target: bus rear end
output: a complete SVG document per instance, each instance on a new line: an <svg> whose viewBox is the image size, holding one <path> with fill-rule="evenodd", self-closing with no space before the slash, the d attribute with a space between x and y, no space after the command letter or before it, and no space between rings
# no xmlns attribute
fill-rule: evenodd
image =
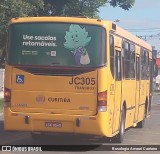
<svg viewBox="0 0 160 154"><path fill-rule="evenodd" d="M64 17L62 20L55 18L44 20L46 18L32 18L30 19L16 19L12 20L9 29L9 34L5 78L5 105L4 122L5 130L40 132L53 132L78 133L104 135L104 131L101 120L103 119L101 116L101 111L106 111L106 103L107 91L99 92L98 87L99 78L100 74L98 70L103 69L106 63L105 37L106 33L104 28L96 24L78 23L72 22L74 20L69 18L70 22L64 22Z"/></svg>

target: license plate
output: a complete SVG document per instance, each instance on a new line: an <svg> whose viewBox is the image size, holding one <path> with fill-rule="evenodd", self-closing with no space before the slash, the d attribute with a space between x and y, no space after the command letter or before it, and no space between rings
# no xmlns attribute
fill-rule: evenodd
<svg viewBox="0 0 160 154"><path fill-rule="evenodd" d="M48 129L48 127L61 128L62 127L62 123L60 122L54 121L56 122L45 122L45 127L47 127Z"/></svg>

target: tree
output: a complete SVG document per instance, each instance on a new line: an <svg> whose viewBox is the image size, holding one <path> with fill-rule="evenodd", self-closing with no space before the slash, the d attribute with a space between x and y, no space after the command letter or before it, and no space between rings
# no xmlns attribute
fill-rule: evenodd
<svg viewBox="0 0 160 154"><path fill-rule="evenodd" d="M44 0L44 8L39 10L38 14L41 16L60 16L64 15L64 11L65 7L69 2L69 1L73 1L71 0Z"/></svg>
<svg viewBox="0 0 160 154"><path fill-rule="evenodd" d="M44 11L41 11L41 15L58 16L84 16L93 17L97 17L98 8L104 5L107 1L108 0L44 0Z"/></svg>
<svg viewBox="0 0 160 154"><path fill-rule="evenodd" d="M6 42L7 32L8 27L8 23L11 18L21 17L32 16L38 16L37 11L38 13L38 10L43 8L44 4L43 0L10 0L0 0L0 33L0 47L1 51L4 50Z"/></svg>
<svg viewBox="0 0 160 154"><path fill-rule="evenodd" d="M109 2L111 6L115 7L119 7L125 10L128 10L134 5L135 1L136 0L112 0Z"/></svg>
<svg viewBox="0 0 160 154"><path fill-rule="evenodd" d="M65 7L65 9L64 13L70 16L81 16L94 17L98 17L97 12L100 12L98 11L99 7L104 6L106 2L106 0L83 0L75 1L77 0L73 0L68 3L67 4Z"/></svg>
<svg viewBox="0 0 160 154"><path fill-rule="evenodd" d="M135 0L44 0L44 10L40 13L41 15L58 16L83 16L94 17L98 17L97 13L100 11L98 9L102 6L103 6L107 3L114 7L120 7L125 10L129 10L134 4Z"/></svg>
<svg viewBox="0 0 160 154"><path fill-rule="evenodd" d="M121 7L122 9L129 10L134 4L135 0L0 0L0 20L1 18L0 25L0 51L4 49L5 48L6 40L7 35L8 23L11 18L21 17L32 16L81 16L94 17L98 17L99 8L107 3L114 7Z"/></svg>

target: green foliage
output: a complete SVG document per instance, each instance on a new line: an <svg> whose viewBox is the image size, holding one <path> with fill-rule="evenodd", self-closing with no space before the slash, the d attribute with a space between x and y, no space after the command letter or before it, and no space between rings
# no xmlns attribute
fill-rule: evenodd
<svg viewBox="0 0 160 154"><path fill-rule="evenodd" d="M37 16L38 14L37 15L38 10L43 8L44 2L43 4L43 0L10 0L0 0L0 20L1 18L0 27L0 46L1 50L4 50L6 42L7 31L8 27L8 23L11 18L21 17L32 16Z"/></svg>
<svg viewBox="0 0 160 154"><path fill-rule="evenodd" d="M38 12L40 16L61 16L63 15L64 17L65 6L71 1L73 0L44 0L44 9L40 9Z"/></svg>
<svg viewBox="0 0 160 154"><path fill-rule="evenodd" d="M134 5L135 1L136 0L112 0L109 2L111 6L116 7L120 7L125 10L128 10Z"/></svg>
<svg viewBox="0 0 160 154"><path fill-rule="evenodd" d="M100 11L99 10L98 11L99 7L104 6L106 2L106 0L82 0L76 1L78 0L73 0L68 3L67 4L65 7L65 12L64 10L65 14L67 14L69 16L84 16L91 17L95 17L99 16L96 14Z"/></svg>
<svg viewBox="0 0 160 154"><path fill-rule="evenodd" d="M34 16L85 16L93 18L98 17L99 8L109 2L111 6L116 7L121 7L122 9L129 10L134 4L135 0L0 0L0 20L1 18L0 27L0 56L2 51L4 51L4 49L6 45L6 39L7 35L8 23L11 18L21 17Z"/></svg>
<svg viewBox="0 0 160 154"><path fill-rule="evenodd" d="M43 12L41 9L40 14L42 15L59 16L81 16L94 17L98 17L97 13L99 12L99 8L103 6L107 3L110 3L111 6L116 7L120 7L125 10L129 10L134 4L135 0L44 0L44 8Z"/></svg>
<svg viewBox="0 0 160 154"><path fill-rule="evenodd" d="M97 17L97 14L99 7L103 6L108 1L106 0L44 0L44 10L40 13L41 15L60 16L82 16L93 17Z"/></svg>

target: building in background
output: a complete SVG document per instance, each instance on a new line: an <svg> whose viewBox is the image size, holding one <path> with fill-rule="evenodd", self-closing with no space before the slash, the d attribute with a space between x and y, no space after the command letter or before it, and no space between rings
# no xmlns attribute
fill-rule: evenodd
<svg viewBox="0 0 160 154"><path fill-rule="evenodd" d="M152 49L153 53L152 51L153 55L153 59L155 59L156 61L157 57L157 51L153 45ZM157 89L156 86L156 77L153 77L153 85L152 89L155 91Z"/></svg>
<svg viewBox="0 0 160 154"><path fill-rule="evenodd" d="M158 51L157 52L156 63L158 66L158 76L156 78L156 90L160 90L160 50Z"/></svg>

